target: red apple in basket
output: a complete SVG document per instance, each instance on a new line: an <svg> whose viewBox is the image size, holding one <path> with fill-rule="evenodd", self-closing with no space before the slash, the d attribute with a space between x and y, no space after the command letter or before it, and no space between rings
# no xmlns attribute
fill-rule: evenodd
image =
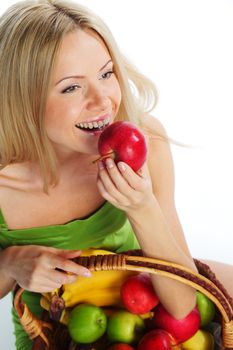
<svg viewBox="0 0 233 350"><path fill-rule="evenodd" d="M177 341L173 338L171 334L170 334L164 330L160 329L155 329L145 334L138 344L137 350L171 350L180 349L180 347L176 345Z"/></svg>
<svg viewBox="0 0 233 350"><path fill-rule="evenodd" d="M98 149L102 159L108 157L110 157L115 160L116 163L122 161L126 163L135 171L139 170L142 166L146 159L147 153L147 149L146 140L144 134L133 123L126 121L118 121L113 123L104 129L99 138L98 145Z"/></svg>
<svg viewBox="0 0 233 350"><path fill-rule="evenodd" d="M154 310L154 314L152 319L152 323L153 323L155 327L166 330L168 332L180 343L183 342L193 336L197 332L200 327L200 321L201 323L200 314L196 306L187 316L182 319L177 319L170 315L162 305L163 304L159 304Z"/></svg>
<svg viewBox="0 0 233 350"><path fill-rule="evenodd" d="M159 299L155 293L152 283L150 275L147 273L139 273L139 274L128 278L121 286L121 299L123 304L126 309L132 313L137 314L144 314L150 311L159 303Z"/></svg>

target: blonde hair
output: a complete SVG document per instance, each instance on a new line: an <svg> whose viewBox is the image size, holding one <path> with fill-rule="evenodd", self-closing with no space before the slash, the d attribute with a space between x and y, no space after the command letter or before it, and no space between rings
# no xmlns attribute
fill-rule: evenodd
<svg viewBox="0 0 233 350"><path fill-rule="evenodd" d="M17 3L9 8L0 19L0 80L3 88L0 97L0 157L1 169L9 164L28 161L39 163L44 183L44 189L46 193L49 185L56 185L59 178L55 153L44 128L44 114L51 75L63 37L68 33L78 28L83 29L91 29L98 33L105 42L115 66L115 70L122 92L122 100L117 117L118 120L127 120L138 123L143 114L154 109L157 101L157 90L153 83L135 68L120 51L110 31L103 21L90 10L76 3L57 0L25 0Z"/></svg>

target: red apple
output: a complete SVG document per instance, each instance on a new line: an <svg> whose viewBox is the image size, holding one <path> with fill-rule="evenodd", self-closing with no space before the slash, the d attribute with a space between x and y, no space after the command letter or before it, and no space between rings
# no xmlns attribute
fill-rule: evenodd
<svg viewBox="0 0 233 350"><path fill-rule="evenodd" d="M136 349L131 346L127 344L123 343L116 343L114 344L106 350L134 350Z"/></svg>
<svg viewBox="0 0 233 350"><path fill-rule="evenodd" d="M146 139L144 135L135 125L130 122L124 121L118 121L113 123L104 129L99 138L98 144L98 148L100 155L104 158L108 156L114 159L116 163L122 161L126 163L135 171L139 170L142 166L146 159L147 153Z"/></svg>
<svg viewBox="0 0 233 350"><path fill-rule="evenodd" d="M140 274L130 277L122 284L121 289L121 299L123 304L126 309L132 313L137 314L144 314L150 311L159 303L159 299L155 293L152 283L150 275L146 273L140 273Z"/></svg>
<svg viewBox="0 0 233 350"><path fill-rule="evenodd" d="M197 332L200 327L200 321L201 323L200 314L196 306L187 316L182 319L177 319L170 315L160 303L154 310L154 315L152 319L153 324L158 328L163 329L170 333L179 343L185 341L191 337Z"/></svg>
<svg viewBox="0 0 233 350"><path fill-rule="evenodd" d="M177 343L175 339L167 331L160 329L155 329L145 334L138 344L137 350L169 350L180 349L180 347L174 345Z"/></svg>

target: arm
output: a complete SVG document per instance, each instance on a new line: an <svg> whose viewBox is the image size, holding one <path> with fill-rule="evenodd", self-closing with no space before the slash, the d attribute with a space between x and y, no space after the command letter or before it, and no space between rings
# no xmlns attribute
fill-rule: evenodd
<svg viewBox="0 0 233 350"><path fill-rule="evenodd" d="M6 275L3 266L3 262L5 258L5 251L3 250L1 251L0 252L0 282L1 280L0 287L0 299L7 295L10 290L12 290L15 284L15 280L12 278Z"/></svg>
<svg viewBox="0 0 233 350"><path fill-rule="evenodd" d="M100 191L104 198L108 200L114 205L125 211L133 228L144 254L148 256L175 262L190 268L194 271L197 271L189 251L177 215L174 203L174 174L171 154L169 146L166 142L156 139L152 139L149 146L149 155L148 164L142 167L141 171L136 174L127 164L123 164L125 168L124 172L120 167L121 163L117 166L113 166L106 169L100 169L98 181L98 186ZM192 310L196 302L196 293L194 289L179 282L163 277L153 275L152 279L157 295L166 309L176 318L182 318ZM161 133L165 131L162 127L153 117L147 117L150 123L150 127L153 126Z"/></svg>
<svg viewBox="0 0 233 350"><path fill-rule="evenodd" d="M181 225L175 207L174 193L175 189L174 180L174 166L169 143L156 138L152 138L149 144L149 148L148 171L146 168L145 173L150 176L154 197L151 203L136 212L129 213L129 219L133 227L143 251L146 256L150 256L159 259L170 261L183 265L194 271L197 271L187 245ZM152 276L153 283L157 294L167 310L177 318L182 318L193 308L196 302L196 295L195 290L190 287L173 280L158 276ZM164 128L155 118L147 117L146 122L161 134L166 135Z"/></svg>

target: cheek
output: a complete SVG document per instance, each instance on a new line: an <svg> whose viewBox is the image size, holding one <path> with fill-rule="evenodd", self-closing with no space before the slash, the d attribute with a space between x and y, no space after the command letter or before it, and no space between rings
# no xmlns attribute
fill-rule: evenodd
<svg viewBox="0 0 233 350"><path fill-rule="evenodd" d="M51 125L53 122L53 125L58 125L61 123L65 125L66 121L68 123L72 122L73 123L77 122L77 116L79 115L80 111L80 105L75 100L75 104L73 101L67 99L66 101L62 101L59 99L55 99L51 102L53 103L48 103L46 108L44 121L45 119L45 125Z"/></svg>
<svg viewBox="0 0 233 350"><path fill-rule="evenodd" d="M119 108L120 105L122 96L120 86L117 79L115 77L114 85L113 83L112 90L112 95L114 99L114 101Z"/></svg>

